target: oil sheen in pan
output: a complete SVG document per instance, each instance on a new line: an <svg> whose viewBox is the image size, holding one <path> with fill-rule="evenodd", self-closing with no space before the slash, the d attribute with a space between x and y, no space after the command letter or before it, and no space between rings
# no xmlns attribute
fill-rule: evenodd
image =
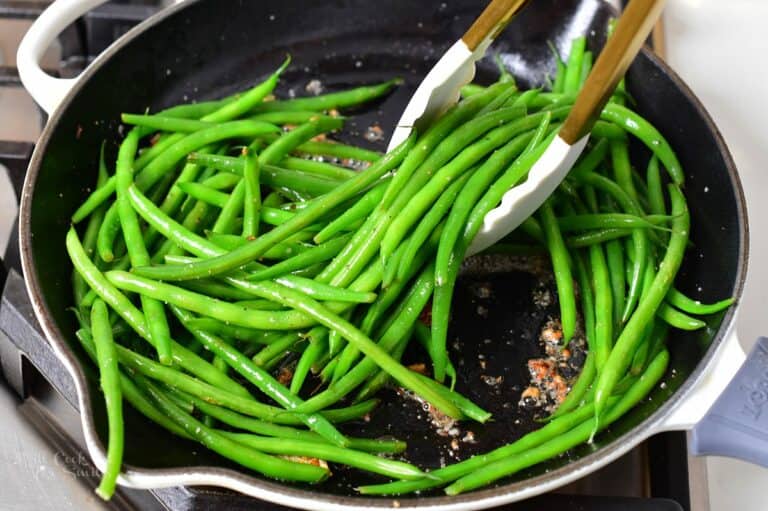
<svg viewBox="0 0 768 511"><path fill-rule="evenodd" d="M435 468L462 460L508 443L539 427L535 419L544 416L552 401L521 399L522 393L533 383L529 365L538 361L559 365L558 372L569 386L573 382L583 364L585 343L579 326L577 335L569 345L570 356L565 360L551 356L555 351L543 341L560 318L556 289L547 261L537 257L519 258L502 255L474 256L466 262L454 294L449 340L450 357L459 375L455 389L494 415L485 425L471 421L453 422L430 412L427 405L393 385L380 391L381 404L364 420L345 424L341 430L351 435L367 437L394 437L408 440L408 448L399 458L424 467ZM358 485L385 481L380 477L333 465L334 476L321 485L323 491L347 495ZM415 368L428 362L426 355L414 340L403 358L403 363ZM541 382L544 389L551 382Z"/></svg>

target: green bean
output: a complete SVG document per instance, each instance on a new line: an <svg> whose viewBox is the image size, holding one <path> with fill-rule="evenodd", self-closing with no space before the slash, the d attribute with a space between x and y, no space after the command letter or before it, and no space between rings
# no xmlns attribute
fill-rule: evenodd
<svg viewBox="0 0 768 511"><path fill-rule="evenodd" d="M297 311L278 312L253 310L164 283L143 278L131 273L119 271L110 271L105 274L106 278L114 285L122 289L160 300L172 305L239 326L258 329L283 330L293 330L303 328L315 324L313 318Z"/></svg>
<svg viewBox="0 0 768 511"><path fill-rule="evenodd" d="M552 135L546 141L539 143L548 126L551 113L540 116L538 129L523 152L481 198L472 209L466 223L463 236L454 248L453 255L448 261L448 267L441 269L442 274L436 273L436 284L432 307L432 340L433 351L437 358L439 373L435 370L435 377L443 376L444 367L448 367L445 347L447 340L447 329L449 320L451 297L461 262L471 241L482 225L482 220L487 212L498 204L501 198L511 186L522 178L539 158L545 147L549 145Z"/></svg>
<svg viewBox="0 0 768 511"><path fill-rule="evenodd" d="M408 273L384 290L368 310L360 323L360 330L367 335L371 335L377 327L379 322L392 304L400 297L408 282L423 265L431 253L437 241L440 237L440 233L437 229L428 241L425 250L418 252L412 264L408 269ZM349 372L358 357L359 351L354 345L347 345L338 357L336 366L333 370L333 381L335 382ZM414 307L412 301L418 298L420 289L422 293L426 292L427 287L417 281L411 292L390 315L390 322L383 329L385 333L392 325L393 321L404 316L406 307ZM402 336L407 337L407 333L401 330L397 330ZM413 321L414 317L408 320Z"/></svg>
<svg viewBox="0 0 768 511"><path fill-rule="evenodd" d="M596 409L596 416L599 417L605 406L605 401L612 391L614 386L631 362L631 357L640 339L644 327L653 317L673 283L674 277L681 264L689 235L690 219L684 196L676 186L670 184L669 191L672 203L673 229L668 247L647 296L640 302L621 333L618 337L609 358L597 380L595 397Z"/></svg>
<svg viewBox="0 0 768 511"><path fill-rule="evenodd" d="M566 66L562 59L558 50L551 41L547 41L547 44L552 55L555 61L556 67L555 77L553 81L548 75L546 78L548 82L551 82L551 87L552 93L562 94L563 90L566 70Z"/></svg>
<svg viewBox="0 0 768 511"><path fill-rule="evenodd" d="M640 294L645 265L647 261L645 256L648 252L648 240L645 234L640 230L633 230L631 235L635 253L626 301L622 317L622 322L626 322L629 316L636 306ZM603 176L593 173L586 173L578 177L582 181L604 191L617 201L623 210L631 214L638 215L642 214L642 208L635 199L615 182Z"/></svg>
<svg viewBox="0 0 768 511"><path fill-rule="evenodd" d="M239 429L266 436L279 438L319 442L323 440L320 436L313 432L293 428L255 419L206 402L194 396L169 387L169 395L177 395L181 400L185 400L204 413L211 416L224 423ZM393 453L399 453L405 450L405 443L397 440L380 440L349 437L349 448L370 452Z"/></svg>
<svg viewBox="0 0 768 511"><path fill-rule="evenodd" d="M367 399L373 396L385 385L391 380L388 374L384 371L379 370L373 377L372 376L358 392L352 402L356 402ZM404 352L408 345L412 332L404 337L395 347L392 351L393 357L395 360L400 361Z"/></svg>
<svg viewBox="0 0 768 511"><path fill-rule="evenodd" d="M382 157L381 153L365 149L358 147L330 141L330 139L326 141L307 141L296 147L295 152L311 155L328 156L343 159L348 159L372 163L377 161Z"/></svg>
<svg viewBox="0 0 768 511"><path fill-rule="evenodd" d="M127 297L111 284L88 258L80 243L75 230L71 227L66 237L66 248L74 266L100 298L104 301L144 339L151 342L151 338L145 323L145 316L130 301ZM247 390L212 366L204 360L177 343L172 341L171 352L175 363L203 380L216 385L235 395L243 396L248 394Z"/></svg>
<svg viewBox="0 0 768 511"><path fill-rule="evenodd" d="M585 51L583 57L579 82L578 88L581 89L591 71L593 63L593 53L589 51Z"/></svg>
<svg viewBox="0 0 768 511"><path fill-rule="evenodd" d="M397 273L397 278L404 279L408 273L410 265L412 265L417 252L423 249L423 245L454 203L458 195L475 172L470 171L457 179L449 186L445 190L431 208L423 217L414 230L412 234L407 240L403 242L405 249L399 261Z"/></svg>
<svg viewBox="0 0 768 511"><path fill-rule="evenodd" d="M326 225L314 238L315 243L322 243L330 239L338 233L347 229L370 214L381 201L389 182L385 181L368 190L358 201L339 216Z"/></svg>
<svg viewBox="0 0 768 511"><path fill-rule="evenodd" d="M298 395L302 387L311 368L316 362L322 354L328 350L328 335L319 336L311 342L303 352L298 361L291 380L290 391L294 394ZM327 335L327 328L323 330Z"/></svg>
<svg viewBox="0 0 768 511"><path fill-rule="evenodd" d="M98 186L78 208L72 216L72 223L78 223L89 216L113 194L115 190L115 179L110 177L107 181Z"/></svg>
<svg viewBox="0 0 768 511"><path fill-rule="evenodd" d="M259 402L248 394L247 397L242 396L204 382L172 368L160 364L128 349L118 345L117 349L120 362L127 367L137 373L142 374L154 380L159 381L211 403L223 406L243 414L271 421L278 424L293 425L298 425L302 423L299 414L306 413L298 410L289 412L279 408ZM336 410L333 414L325 411L321 414L334 423L358 415L361 406Z"/></svg>
<svg viewBox="0 0 768 511"><path fill-rule="evenodd" d="M600 245L593 245L589 247L590 263L592 271L595 300L594 308L595 314L594 343L595 363L599 374L609 357L613 340L613 297L609 272L604 253Z"/></svg>
<svg viewBox="0 0 768 511"><path fill-rule="evenodd" d="M264 234L244 247L232 251L225 255L186 266L181 270L176 267L146 267L136 270L137 273L151 278L159 278L165 280L183 280L226 272L257 258L270 248L287 237L310 225L328 210L344 202L369 186L387 172L399 164L412 145L414 137L410 137L397 148L383 157L365 172L339 185L334 191L317 198L310 206L298 213L289 221Z"/></svg>
<svg viewBox="0 0 768 511"><path fill-rule="evenodd" d="M161 131L177 133L190 133L213 127L217 123L201 121L195 119L181 118L156 114L154 115L142 115L126 113L121 113L121 121L126 124Z"/></svg>
<svg viewBox="0 0 768 511"><path fill-rule="evenodd" d="M270 374L259 367L237 350L214 335L203 330L197 329L188 323L194 316L172 305L171 309L174 314L201 344L223 360L233 369L273 400L288 410L295 410L303 401L286 388ZM345 437L326 419L316 414L304 414L298 413L298 418L310 429L314 431L330 442L344 447L348 443Z"/></svg>
<svg viewBox="0 0 768 511"><path fill-rule="evenodd" d="M193 281L186 281L182 283L184 288L209 296L225 300L248 300L253 298L253 295L241 290L235 288L219 281L208 279L201 279ZM166 261L171 257L181 257L179 256L167 256Z"/></svg>
<svg viewBox="0 0 768 511"><path fill-rule="evenodd" d="M274 280L281 285L301 292L313 298L338 302L365 303L371 303L375 300L377 295L372 292L360 292L349 289L335 287L330 285L294 275L278 277ZM201 287L198 283L206 281L188 281L184 286L201 289L206 293L224 297L239 300L246 300L250 298L247 291L241 290L248 289L248 285L239 289L231 288L232 292L227 295L226 291L222 293L217 286ZM168 257L167 260L182 264L188 264L194 262L195 258L180 256Z"/></svg>
<svg viewBox="0 0 768 511"><path fill-rule="evenodd" d="M135 168L141 170L136 177L136 182L140 189L147 190L189 153L216 142L223 140L240 137L252 137L271 132L279 131L279 127L259 121L231 121L189 134L176 137L170 137L160 152L142 167L140 158L136 161ZM92 194L89 198L73 215L73 222L77 222L83 218L111 196L115 189L115 178L110 178L103 187Z"/></svg>
<svg viewBox="0 0 768 511"><path fill-rule="evenodd" d="M159 408L196 440L213 451L257 472L277 479L310 482L319 482L328 477L329 473L327 469L309 464L298 463L267 455L239 442L234 441L217 431L208 427L180 408L157 388L145 379L139 379L140 384L148 391Z"/></svg>
<svg viewBox="0 0 768 511"><path fill-rule="evenodd" d="M190 438L183 429L179 427L162 413L155 406L142 392L126 375L119 371L120 385L123 396L135 409L154 422L171 432L183 438ZM83 327L76 332L76 336L79 340L91 359L96 363L96 349L90 332Z"/></svg>
<svg viewBox="0 0 768 511"><path fill-rule="evenodd" d="M379 340L377 345L384 352L392 349L410 329L428 300L432 292L434 275L433 268L429 267L423 270L419 278L411 288L401 313ZM306 402L300 411L308 412L324 408L341 399L353 389L362 383L377 367L378 363L370 357L366 357L349 371L342 379L310 399ZM449 409L451 413L459 413L451 402ZM428 400L434 405L434 401L430 397ZM361 349L356 343L350 343ZM440 409L444 411L441 404ZM413 375L409 376L414 379Z"/></svg>
<svg viewBox="0 0 768 511"><path fill-rule="evenodd" d="M585 396L593 383L597 374L596 359L595 353L591 350L587 352L586 358L578 378L565 398L556 409L554 413L547 417L547 421L551 421L572 411L583 403Z"/></svg>
<svg viewBox="0 0 768 511"><path fill-rule="evenodd" d="M601 119L613 122L642 141L663 164L673 182L680 187L684 181L684 174L676 155L667 141L650 123L638 114L623 106L613 103L608 103L601 113Z"/></svg>
<svg viewBox="0 0 768 511"><path fill-rule="evenodd" d="M566 68L563 86L563 92L567 94L578 92L582 74L582 67L586 43L586 37L580 36L575 38L571 42L571 47Z"/></svg>
<svg viewBox="0 0 768 511"><path fill-rule="evenodd" d="M108 442L106 468L96 492L102 499L107 500L113 495L122 463L124 444L124 432L121 383L115 346L109 321L107 307L103 301L97 299L93 305L91 313L91 325L100 375L100 384L106 404L108 428Z"/></svg>
<svg viewBox="0 0 768 511"><path fill-rule="evenodd" d="M250 116L249 119L262 121L280 125L297 125L305 123L314 118L323 118L327 116L316 111L303 111L298 110L294 111L280 111L266 112ZM346 119L342 116L333 115L332 117L340 119L343 121Z"/></svg>
<svg viewBox="0 0 768 511"><path fill-rule="evenodd" d="M267 280L293 272L300 269L306 268L314 264L329 260L337 254L349 240L351 235L344 235L325 242L273 265L249 273L247 279L252 281Z"/></svg>
<svg viewBox="0 0 768 511"><path fill-rule="evenodd" d="M654 154L649 161L647 169L647 181L649 209L652 214L661 215L666 215L666 207L663 193L663 189L660 172L659 160Z"/></svg>
<svg viewBox="0 0 768 511"><path fill-rule="evenodd" d="M290 332L282 336L264 348L253 357L252 360L258 366L263 367L271 360L277 356L282 354L297 342L301 337L297 332ZM312 331L306 336L309 337ZM318 333L320 333L321 329L318 329Z"/></svg>
<svg viewBox="0 0 768 511"><path fill-rule="evenodd" d="M223 205L215 222L211 229L214 233L233 234L237 229L237 222L243 211L246 189L245 180L243 179L236 185L231 194L228 195L227 200Z"/></svg>
<svg viewBox="0 0 768 511"><path fill-rule="evenodd" d="M276 332L263 331L234 326L209 318L201 318L189 319L189 325L198 329L207 331L217 335L237 339L251 343L267 345L273 343L280 336Z"/></svg>
<svg viewBox="0 0 768 511"><path fill-rule="evenodd" d="M92 213L83 236L83 247L86 253L92 258L95 247L99 229L104 217L105 208L101 207ZM73 295L76 306L81 307L85 297L92 292L83 278L77 271L73 271L72 276ZM104 150L105 144L101 144L97 184L97 189L109 178L104 157ZM90 307L90 305L85 305L85 307Z"/></svg>
<svg viewBox="0 0 768 511"><path fill-rule="evenodd" d="M278 100L259 103L253 110L254 113L298 111L324 111L354 106L371 101L384 95L392 89L392 87L401 83L401 79L394 79L376 85L359 87L354 89L311 97L299 98L287 100Z"/></svg>
<svg viewBox="0 0 768 511"><path fill-rule="evenodd" d="M237 304L244 306L250 309L263 310L286 310L282 305L269 300L261 299L249 299L247 300L238 301Z"/></svg>
<svg viewBox="0 0 768 511"><path fill-rule="evenodd" d="M695 318L693 318L684 313L677 310L665 303L662 303L656 313L656 315L671 326L679 329L688 331L701 329L707 326L705 322Z"/></svg>
<svg viewBox="0 0 768 511"><path fill-rule="evenodd" d="M180 104L160 111L157 115L172 117L183 118L198 119L220 108L226 104L237 98L234 95L217 100L207 101L184 104Z"/></svg>
<svg viewBox="0 0 768 511"><path fill-rule="evenodd" d="M347 449L343 449L325 444L302 440L260 437L251 434L222 432L220 433L235 441L267 453L313 457L346 465L370 472L390 477L408 480L419 479L425 476L423 472L412 465L399 461L391 460L366 453Z"/></svg>
<svg viewBox="0 0 768 511"><path fill-rule="evenodd" d="M610 149L612 164L614 175L614 179L619 186L636 201L638 200L638 194L635 188L632 176L634 172L631 166L629 155L628 143L625 141L614 141L610 141Z"/></svg>
<svg viewBox="0 0 768 511"><path fill-rule="evenodd" d="M478 94L486 90L486 87L478 84L473 83L469 83L461 87L460 92L461 98L465 99Z"/></svg>
<svg viewBox="0 0 768 511"><path fill-rule="evenodd" d="M133 182L133 159L138 143L138 132L134 129L127 136L120 147L116 166L117 190L117 210L119 214L119 220L132 266L140 266L149 264L150 258L142 238L142 234L136 213L131 206L126 192ZM152 344L155 346L160 362L168 366L172 362L170 330L166 318L164 308L161 302L142 296L141 303Z"/></svg>
<svg viewBox="0 0 768 511"><path fill-rule="evenodd" d="M172 134L165 134L160 136L148 147L140 151L136 160L134 170L138 172L144 168L159 155L180 140L184 138L185 134L183 133L176 133Z"/></svg>
<svg viewBox="0 0 768 511"><path fill-rule="evenodd" d="M590 214L585 214L562 216L558 217L557 221L558 225L562 231L567 232L578 231L590 229L639 229L650 228L661 229L656 223L668 221L671 217L665 216L642 217L630 214L616 213L594 213Z"/></svg>
<svg viewBox="0 0 768 511"><path fill-rule="evenodd" d="M448 266L450 256L473 206L488 187L495 176L507 165L524 150L531 140L533 135L528 132L517 136L492 154L486 161L470 178L466 185L460 192L453 205L443 230L436 258L436 279L440 282L445 280L445 271Z"/></svg>
<svg viewBox="0 0 768 511"><path fill-rule="evenodd" d="M704 304L688 297L676 289L672 287L667 294L666 299L671 305L686 313L702 315L713 314L722 311L734 303L735 299L730 298L710 304Z"/></svg>
<svg viewBox="0 0 768 511"><path fill-rule="evenodd" d="M603 429L611 423L616 421L645 397L664 374L669 360L669 354L665 351L656 357L647 370L613 406L609 408L603 421L599 424L595 418L583 422L566 433L521 453L515 456L509 456L478 468L450 485L445 490L448 495L455 495L481 486L535 464L558 455L579 444L589 439L596 429Z"/></svg>
<svg viewBox="0 0 768 511"><path fill-rule="evenodd" d="M312 118L307 122L282 135L270 144L259 156L259 163L263 165L276 163L291 151L308 144L317 144L309 140L317 135L329 131L339 129L344 125L341 119L327 117L325 118Z"/></svg>
<svg viewBox="0 0 768 511"><path fill-rule="evenodd" d="M462 417L459 409L452 403L445 399L443 395L421 381L410 371L391 358L387 351L369 338L353 325L311 298L274 283L268 282L261 282L257 291L261 293L262 297L274 300L306 314L331 330L338 330L342 335L347 340L375 362L380 367L385 370L402 385L428 401L443 412L452 417ZM249 285L256 287L255 282Z"/></svg>
<svg viewBox="0 0 768 511"><path fill-rule="evenodd" d="M574 336L576 324L576 316L575 293L573 287L573 281L568 253L557 222L550 199L543 204L539 211L540 221L544 230L557 285L564 342L566 344Z"/></svg>
<svg viewBox="0 0 768 511"><path fill-rule="evenodd" d="M259 231L259 219L261 211L261 198L259 178L260 170L260 166L256 156L249 151L245 156L244 172L245 194L245 198L243 210L243 229L242 233L243 237L248 238L257 236Z"/></svg>
<svg viewBox="0 0 768 511"><path fill-rule="evenodd" d="M282 72L287 68L291 61L289 55L280 67L263 82L255 86L234 100L226 104L219 109L203 117L200 120L219 123L239 117L255 107L262 104L263 99L272 92L276 85Z"/></svg>
<svg viewBox="0 0 768 511"><path fill-rule="evenodd" d="M339 353L343 349L346 344L346 342L339 332L334 330L329 332L328 345L328 356L332 357ZM342 314L342 317L346 320L350 320L354 312L354 308L352 308Z"/></svg>
<svg viewBox="0 0 768 511"><path fill-rule="evenodd" d="M204 184L193 182L184 182L178 184L179 189L191 197L217 207L222 208L227 204L230 194L218 191Z"/></svg>
<svg viewBox="0 0 768 511"><path fill-rule="evenodd" d="M311 159L292 157L285 157L280 161L278 165L286 169L297 170L321 177L337 180L346 180L355 176L358 173L344 167L324 162Z"/></svg>
<svg viewBox="0 0 768 511"><path fill-rule="evenodd" d="M594 172L597 168L604 160L610 148L609 140L600 139L592 147L581 156L577 162L569 172L569 178L577 178L584 174Z"/></svg>
<svg viewBox="0 0 768 511"><path fill-rule="evenodd" d="M593 231L589 231L582 234L571 236L566 239L566 245L570 248L582 248L587 247L593 244L600 244L611 240L618 239L629 236L631 236L633 231L628 229L602 229Z"/></svg>
<svg viewBox="0 0 768 511"><path fill-rule="evenodd" d="M114 261L115 257L113 250L117 236L120 232L120 221L118 207L111 207L107 209L98 231L96 243L97 252L101 260L108 263ZM101 188L105 188L108 185L106 184Z"/></svg>
<svg viewBox="0 0 768 511"><path fill-rule="evenodd" d="M382 208L389 207L410 180L413 173L425 163L431 162L432 168L438 168L446 162L461 149L456 145L460 141L469 141L470 129L465 127L466 123L481 109L509 86L504 84L496 84L486 88L483 92L457 104L435 121L419 139L413 150L409 151L392 180L382 200ZM433 149L440 148L433 155ZM455 132L459 132L458 136L454 137ZM472 133L475 137L480 135ZM446 142L449 137L451 142Z"/></svg>

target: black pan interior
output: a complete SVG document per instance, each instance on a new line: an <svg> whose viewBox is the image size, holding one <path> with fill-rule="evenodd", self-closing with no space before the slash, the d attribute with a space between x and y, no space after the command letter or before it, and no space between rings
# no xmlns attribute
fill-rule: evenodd
<svg viewBox="0 0 768 511"><path fill-rule="evenodd" d="M361 112L340 138L362 143L361 131L376 121L388 135L406 100L429 67L472 21L482 5L472 0L436 2L340 0L330 1L265 0L260 2L199 0L153 24L144 33L111 51L51 125L36 157L27 190L31 195L30 217L24 219L22 228L31 230L32 292L39 294L56 327L77 353L73 318L65 308L71 304L70 266L63 247L69 217L95 181L100 143L109 139L108 154L113 158L122 132L118 122L120 112L154 111L167 105L219 97L249 86L273 70L288 52L294 60L278 90L278 95L303 95L306 82L317 77L329 91L400 76L406 82L385 100ZM740 189L714 128L675 77L651 57L643 54L630 69L628 84L639 111L658 127L676 149L688 176L686 192L693 215L693 244L678 280L679 288L706 302L740 292L746 240ZM555 66L548 42L564 53L572 37L586 33L592 50L600 48L611 11L599 0L537 0L505 31L494 47L523 87L542 85ZM711 317L708 330L692 334L674 332L670 341L673 362L665 386L592 445L515 477L520 479L557 468L614 441L652 414L691 374L718 333L723 316ZM228 466L221 459L165 434L140 417L129 415L127 462L137 467L158 468L198 465ZM491 57L480 62L477 80L489 82L497 76ZM99 392L92 392L97 423L103 424ZM510 272L498 279L526 279L520 272ZM475 330L493 332L494 326L478 322ZM407 437L407 433L393 427L381 432ZM521 354L508 363L516 368L525 361ZM511 430L510 439L521 434ZM385 143L372 144L381 150ZM328 490L346 492L343 487Z"/></svg>

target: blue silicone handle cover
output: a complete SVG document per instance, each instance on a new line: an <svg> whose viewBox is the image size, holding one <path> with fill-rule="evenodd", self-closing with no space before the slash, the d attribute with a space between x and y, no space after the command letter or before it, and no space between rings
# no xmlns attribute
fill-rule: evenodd
<svg viewBox="0 0 768 511"><path fill-rule="evenodd" d="M701 421L693 428L690 440L690 449L693 454L719 455L737 458L768 467L768 338L762 336L757 341L744 363L727 387Z"/></svg>

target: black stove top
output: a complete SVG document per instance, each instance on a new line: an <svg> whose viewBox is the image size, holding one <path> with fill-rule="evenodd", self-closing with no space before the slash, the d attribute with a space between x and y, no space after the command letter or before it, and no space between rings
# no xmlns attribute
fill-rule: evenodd
<svg viewBox="0 0 768 511"><path fill-rule="evenodd" d="M97 485L97 474L80 442L67 433L67 424L77 424L76 400L72 381L53 353L40 330L27 297L19 261L17 236L13 234L0 267L0 374L24 402L20 407L28 421L74 465L73 473L94 475L80 479L86 484ZM666 433L652 438L607 467L553 493L506 506L506 510L517 511L549 509L591 511L691 510L686 440L684 433ZM54 72L61 76L74 76L99 52L137 23L162 7L159 1L128 1L109 2L76 22L61 35L62 56L61 65ZM233 510L283 508L226 490L214 488L170 488L155 491L120 490L107 506L116 509L143 509L200 510L220 507ZM8 169L17 197L21 196L23 178L33 147L33 143L0 141L0 163ZM46 2L0 1L0 18L34 19L45 6ZM21 87L15 68L0 66L0 87Z"/></svg>

